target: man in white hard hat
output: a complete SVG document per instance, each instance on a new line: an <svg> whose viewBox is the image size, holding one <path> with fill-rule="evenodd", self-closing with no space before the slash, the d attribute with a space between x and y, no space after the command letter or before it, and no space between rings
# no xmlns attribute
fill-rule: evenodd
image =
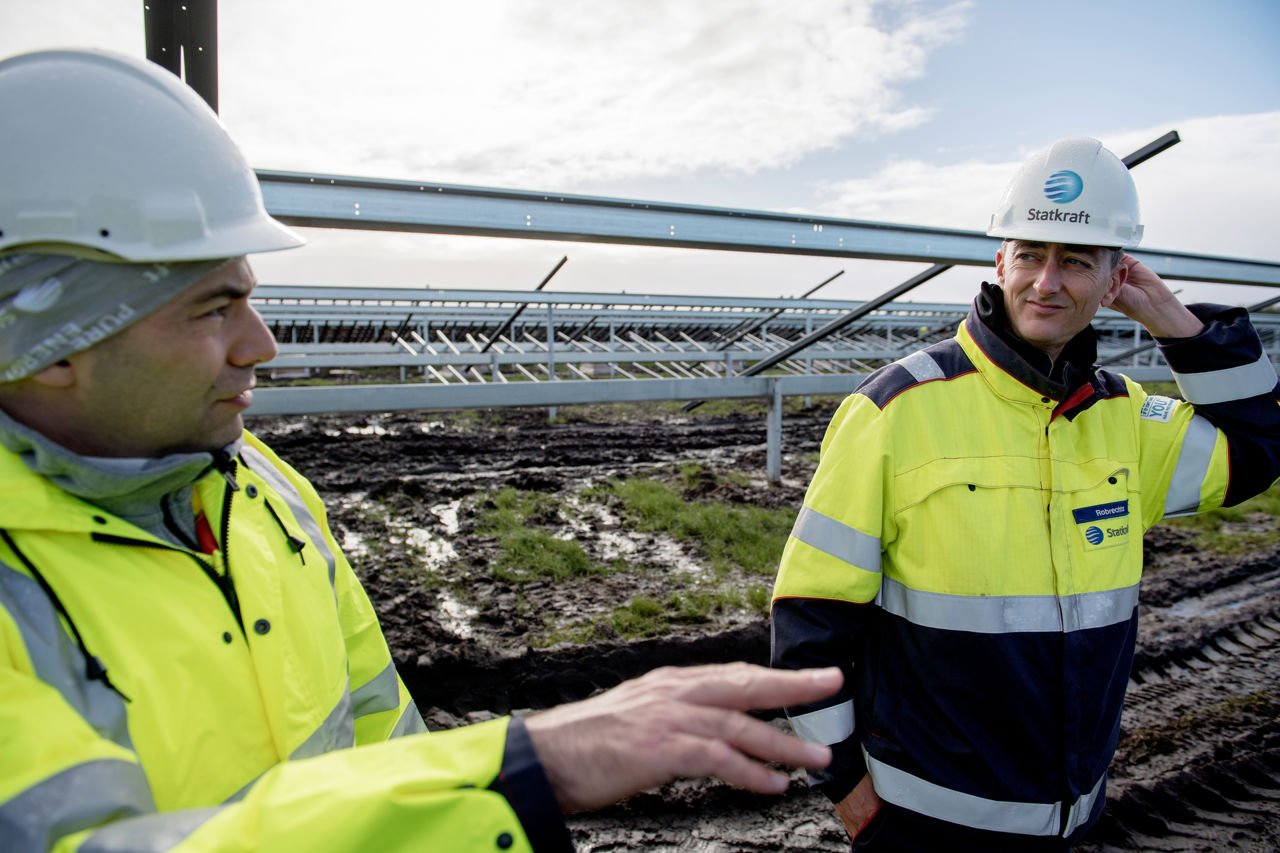
<svg viewBox="0 0 1280 853"><path fill-rule="evenodd" d="M658 671L591 699L530 716L429 734L399 677L369 601L327 527L323 506L311 485L243 428L242 414L252 401L254 366L275 356L276 344L249 301L256 280L244 255L298 246L302 240L266 215L255 176L212 112L192 91L157 66L103 51L49 51L0 61L0 471L0 848L7 850L563 850L571 847L562 812L597 807L679 776L714 775L755 791L781 792L789 780L765 761L818 769L830 758L828 749L793 739L744 711L817 700L841 684L838 670L786 674L744 664Z"/></svg>
<svg viewBox="0 0 1280 853"><path fill-rule="evenodd" d="M1181 304L1152 270L1124 252L1141 238L1136 188L1124 164L1094 139L1066 139L1028 160L1005 193L988 233L1001 238L994 284L984 284L957 335L872 373L842 405L824 437L821 458L782 558L773 600L773 664L784 669L836 664L846 670L846 685L835 697L787 709L800 736L834 748L831 767L811 779L831 798L856 850L1058 851L1071 847L1099 817L1135 645L1144 531L1163 518L1233 505L1267 489L1280 474L1280 412L1276 374L1244 309ZM1095 368L1096 337L1090 323L1100 307L1112 307L1143 325L1159 344L1185 400L1151 395L1126 377Z"/></svg>

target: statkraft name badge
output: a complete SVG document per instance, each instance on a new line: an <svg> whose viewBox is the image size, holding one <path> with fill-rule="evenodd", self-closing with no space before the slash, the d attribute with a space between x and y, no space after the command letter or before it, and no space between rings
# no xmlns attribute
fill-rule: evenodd
<svg viewBox="0 0 1280 853"><path fill-rule="evenodd" d="M1128 541L1130 529L1130 522L1128 500L1123 500L1073 509L1073 517L1083 538L1086 550L1093 550L1122 544Z"/></svg>

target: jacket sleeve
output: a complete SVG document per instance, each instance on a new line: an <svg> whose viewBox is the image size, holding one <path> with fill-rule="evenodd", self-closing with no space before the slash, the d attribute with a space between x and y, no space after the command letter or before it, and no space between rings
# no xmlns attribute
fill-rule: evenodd
<svg viewBox="0 0 1280 853"><path fill-rule="evenodd" d="M881 412L870 399L856 393L845 400L829 426L822 445L819 463L783 553L773 595L771 666L790 669L837 665L845 672L845 685L838 694L820 702L786 709L792 727L800 738L832 746L833 760L827 770L809 777L832 801L842 800L866 772L855 706L858 685L855 664L864 652L869 620L875 618L874 599L879 591L881 551L895 536L889 515L888 438Z"/></svg>
<svg viewBox="0 0 1280 853"><path fill-rule="evenodd" d="M1148 527L1162 518L1191 514L1240 503L1268 489L1280 475L1280 389L1275 372L1245 309L1201 304L1187 306L1206 325L1200 334L1189 338L1157 340L1173 373L1184 402L1140 392L1139 426L1145 484L1153 485L1160 500L1145 502L1144 521Z"/></svg>
<svg viewBox="0 0 1280 853"><path fill-rule="evenodd" d="M512 803L499 787L509 721L508 717L455 730L414 736L280 764L264 774L241 801L214 807L156 813L144 773L131 749L101 735L69 705L59 690L0 658L0 847L13 853L55 851L460 850L534 850ZM0 611L0 635L12 628L13 623ZM7 653L22 652L7 643Z"/></svg>

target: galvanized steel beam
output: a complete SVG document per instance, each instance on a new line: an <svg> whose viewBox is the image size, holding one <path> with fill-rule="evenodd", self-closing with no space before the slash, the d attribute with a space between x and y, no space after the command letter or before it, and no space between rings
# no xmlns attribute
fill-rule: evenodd
<svg viewBox="0 0 1280 853"><path fill-rule="evenodd" d="M460 234L585 242L599 242L984 266L992 265L998 241L979 232L813 216L635 200L441 184L262 170L257 171L268 210L284 222L302 226ZM1147 250L1134 253L1164 278L1238 284L1280 286L1280 263Z"/></svg>

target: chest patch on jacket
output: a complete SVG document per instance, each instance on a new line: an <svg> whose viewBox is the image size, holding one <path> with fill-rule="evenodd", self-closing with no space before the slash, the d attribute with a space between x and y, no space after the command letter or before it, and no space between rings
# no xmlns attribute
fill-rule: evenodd
<svg viewBox="0 0 1280 853"><path fill-rule="evenodd" d="M1144 402L1140 412L1140 418L1147 420L1167 423L1172 416L1176 403L1174 399L1167 397L1154 395L1148 397Z"/></svg>
<svg viewBox="0 0 1280 853"><path fill-rule="evenodd" d="M1124 500L1074 509L1073 517L1085 541L1086 550L1102 548L1127 542L1129 537L1129 514L1128 501Z"/></svg>

